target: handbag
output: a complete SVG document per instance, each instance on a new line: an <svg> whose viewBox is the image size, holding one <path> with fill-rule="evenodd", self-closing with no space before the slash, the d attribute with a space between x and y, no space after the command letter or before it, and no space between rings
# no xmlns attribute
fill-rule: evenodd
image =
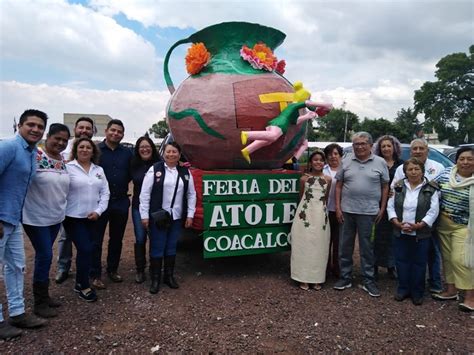
<svg viewBox="0 0 474 355"><path fill-rule="evenodd" d="M160 209L150 214L157 228L164 229L170 228L172 220L171 215L168 211L167 211L163 209Z"/></svg>
<svg viewBox="0 0 474 355"><path fill-rule="evenodd" d="M166 229L170 227L172 223L172 218L171 214L167 211L161 208L154 212L151 212L150 214L157 228L164 229ZM179 175L178 175L170 208L171 209L172 209L174 204L175 199L179 181Z"/></svg>

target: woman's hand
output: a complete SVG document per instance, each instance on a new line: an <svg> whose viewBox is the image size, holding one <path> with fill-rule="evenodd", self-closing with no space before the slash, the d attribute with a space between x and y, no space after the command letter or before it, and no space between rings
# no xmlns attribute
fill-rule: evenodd
<svg viewBox="0 0 474 355"><path fill-rule="evenodd" d="M92 212L87 215L87 219L91 220L92 221L96 221L99 217L98 213L94 212Z"/></svg>
<svg viewBox="0 0 474 355"><path fill-rule="evenodd" d="M192 226L193 222L193 218L187 217L189 218L186 218L185 224L185 228L190 228Z"/></svg>
<svg viewBox="0 0 474 355"><path fill-rule="evenodd" d="M397 218L393 218L389 221L393 224L394 227L398 229L402 229L402 224Z"/></svg>
<svg viewBox="0 0 474 355"><path fill-rule="evenodd" d="M149 219L142 219L141 222L143 227L147 230L149 229Z"/></svg>

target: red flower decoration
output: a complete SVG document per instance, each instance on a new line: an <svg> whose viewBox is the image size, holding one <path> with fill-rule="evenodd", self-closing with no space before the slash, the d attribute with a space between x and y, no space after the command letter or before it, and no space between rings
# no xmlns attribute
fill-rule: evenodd
<svg viewBox="0 0 474 355"><path fill-rule="evenodd" d="M282 60L278 61L277 65L275 69L275 70L278 74L283 75L285 71L286 64L285 60Z"/></svg>

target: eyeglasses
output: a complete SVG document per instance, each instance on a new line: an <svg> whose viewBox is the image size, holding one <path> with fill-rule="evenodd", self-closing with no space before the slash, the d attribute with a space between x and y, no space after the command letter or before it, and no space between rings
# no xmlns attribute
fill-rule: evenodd
<svg viewBox="0 0 474 355"><path fill-rule="evenodd" d="M352 143L352 146L355 147L362 147L368 145L368 142L361 142L359 143Z"/></svg>

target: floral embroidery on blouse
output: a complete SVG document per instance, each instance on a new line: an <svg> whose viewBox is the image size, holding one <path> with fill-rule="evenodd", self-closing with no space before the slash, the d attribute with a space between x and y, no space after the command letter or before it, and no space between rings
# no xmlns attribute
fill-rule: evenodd
<svg viewBox="0 0 474 355"><path fill-rule="evenodd" d="M63 160L58 160L50 158L41 150L39 148L38 151L36 158L37 166L37 171L53 171L59 173L66 173L66 168L65 164Z"/></svg>
<svg viewBox="0 0 474 355"><path fill-rule="evenodd" d="M322 201L324 207L325 221L323 226L323 230L325 230L328 222L328 217L327 213L326 208L325 198L327 190L327 181L322 177L318 177L312 176L307 179L305 189L302 200L302 207L298 216L303 222L304 227L308 228L310 226L310 222L307 218L306 210L308 209L308 205L312 198L314 197L313 192L313 187L317 181L322 188L322 194L319 201Z"/></svg>
<svg viewBox="0 0 474 355"><path fill-rule="evenodd" d="M100 180L104 179L103 178L103 177L100 173L96 173L96 178Z"/></svg>

